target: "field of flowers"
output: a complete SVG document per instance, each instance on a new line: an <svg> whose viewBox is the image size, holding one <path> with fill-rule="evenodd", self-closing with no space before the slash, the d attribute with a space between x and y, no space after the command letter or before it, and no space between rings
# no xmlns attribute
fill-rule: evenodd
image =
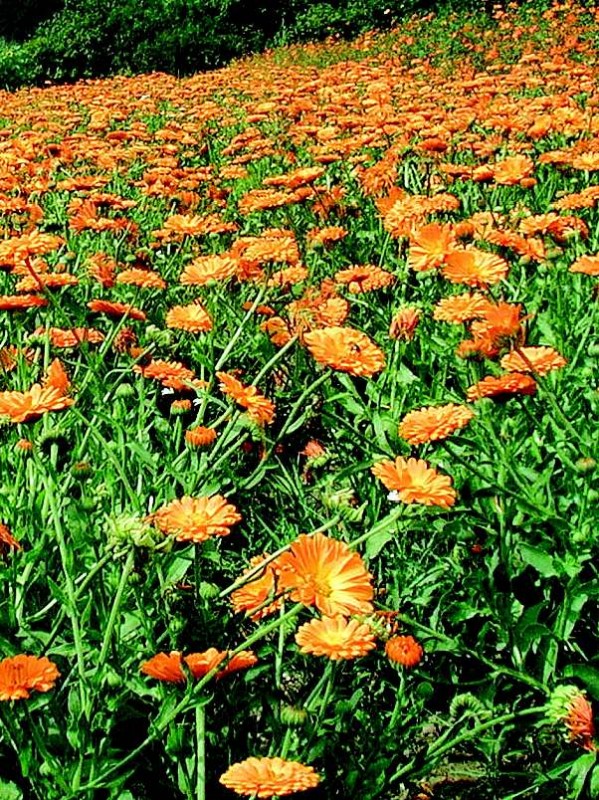
<svg viewBox="0 0 599 800"><path fill-rule="evenodd" d="M543 9L527 3L492 14L415 18L392 34L279 50L189 79L155 74L0 94L0 792L2 800L125 800L300 796L312 800L599 798L592 702L599 701L597 613L599 352L599 104L596 9L563 3Z"/></svg>

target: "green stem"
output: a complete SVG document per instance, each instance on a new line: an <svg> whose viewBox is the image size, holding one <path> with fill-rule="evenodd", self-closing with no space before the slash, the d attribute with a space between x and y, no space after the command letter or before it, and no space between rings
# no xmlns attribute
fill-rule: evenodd
<svg viewBox="0 0 599 800"><path fill-rule="evenodd" d="M196 757L196 792L195 794L196 800L205 800L206 796L206 764L205 741L205 706L202 704L195 707L195 715Z"/></svg>
<svg viewBox="0 0 599 800"><path fill-rule="evenodd" d="M108 653L112 636L129 576L133 568L135 556L135 550L131 548L128 554L125 562L112 606L104 635L100 653L98 659L97 670L99 671L104 664Z"/></svg>

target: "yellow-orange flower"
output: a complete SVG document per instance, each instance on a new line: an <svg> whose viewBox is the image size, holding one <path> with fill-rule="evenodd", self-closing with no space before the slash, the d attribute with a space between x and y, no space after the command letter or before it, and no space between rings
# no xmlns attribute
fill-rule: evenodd
<svg viewBox="0 0 599 800"><path fill-rule="evenodd" d="M125 303L109 301L101 299L97 299L89 302L88 307L92 312L99 313L104 313L109 316L120 317L126 316L132 319L144 321L146 319L146 315L143 311Z"/></svg>
<svg viewBox="0 0 599 800"><path fill-rule="evenodd" d="M460 323L482 317L486 311L489 301L480 293L467 293L463 294L444 298L438 302L433 311L433 319L453 323Z"/></svg>
<svg viewBox="0 0 599 800"><path fill-rule="evenodd" d="M366 265L364 266L354 266L337 272L334 277L336 282L347 286L349 290L352 294L364 293L387 287L393 283L395 279L391 273L380 267L372 265Z"/></svg>
<svg viewBox="0 0 599 800"><path fill-rule="evenodd" d="M166 288L166 283L162 277L156 272L139 268L131 268L122 271L117 275L116 282L119 283L137 286L141 288L157 289L161 290Z"/></svg>
<svg viewBox="0 0 599 800"><path fill-rule="evenodd" d="M46 692L53 688L60 674L55 664L47 658L23 654L3 659L0 663L0 701L27 699L31 691Z"/></svg>
<svg viewBox="0 0 599 800"><path fill-rule="evenodd" d="M230 594L235 613L245 612L254 622L270 614L281 607L282 599L276 597L276 574L274 562L266 563L263 569L256 570L268 557L267 553L266 555L254 557L250 562L250 567L244 571L243 576L248 575L248 581Z"/></svg>
<svg viewBox="0 0 599 800"><path fill-rule="evenodd" d="M359 554L351 551L346 543L331 539L319 533L312 535L302 534L276 561L279 589L290 592L290 596L293 601L316 607L323 614L330 616L366 613L372 609L371 601L373 596L372 577L367 571Z"/></svg>
<svg viewBox="0 0 599 800"><path fill-rule="evenodd" d="M424 505L448 508L454 505L457 495L451 484L451 478L440 474L433 468L429 467L425 461L413 458L407 460L398 456L395 461L387 460L382 461L372 466L372 472L394 496L396 494L398 499L406 503L420 503Z"/></svg>
<svg viewBox="0 0 599 800"><path fill-rule="evenodd" d="M165 682L176 683L182 683L186 681L186 677L183 667L183 663L193 678L197 680L216 669L229 657L229 651L219 651L215 648L209 648L206 652L192 653L184 657L179 651L172 651L168 654L164 653L158 653L140 666L141 672L149 676ZM228 674L253 666L258 661L253 651L247 650L232 656L228 662L216 675L217 680Z"/></svg>
<svg viewBox="0 0 599 800"><path fill-rule="evenodd" d="M501 359L501 367L507 371L512 372L531 372L543 376L556 369L562 368L567 363L566 359L551 347L545 346L532 346L530 347L522 347L507 354Z"/></svg>
<svg viewBox="0 0 599 800"><path fill-rule="evenodd" d="M398 635L392 637L386 642L385 651L390 661L402 666L409 668L416 666L421 661L423 654L423 650L419 643L411 636Z"/></svg>
<svg viewBox="0 0 599 800"><path fill-rule="evenodd" d="M584 255L580 257L570 266L569 271L575 273L580 273L593 276L599 276L599 255Z"/></svg>
<svg viewBox="0 0 599 800"><path fill-rule="evenodd" d="M198 333L211 330L213 325L212 320L206 310L199 303L196 303L185 306L175 306L168 311L166 317L166 326L173 329L183 330L193 333Z"/></svg>
<svg viewBox="0 0 599 800"><path fill-rule="evenodd" d="M414 306L405 306L397 311L392 319L389 330L389 334L390 338L398 340L410 341L413 339L415 332L420 320L420 310Z"/></svg>
<svg viewBox="0 0 599 800"><path fill-rule="evenodd" d="M486 287L497 283L507 276L509 265L505 260L495 254L473 249L469 250L455 250L446 257L444 266L442 271L444 276L453 283L461 283L475 287Z"/></svg>
<svg viewBox="0 0 599 800"><path fill-rule="evenodd" d="M383 352L364 333L348 327L327 327L309 332L304 335L304 341L315 360L321 365L362 377L370 377L384 369L385 359Z"/></svg>
<svg viewBox="0 0 599 800"><path fill-rule="evenodd" d="M239 794L264 798L270 798L276 795L283 796L310 789L318 785L320 778L313 768L297 762L289 761L276 757L272 758L260 758L250 757L244 761L233 765L220 777L220 783Z"/></svg>
<svg viewBox="0 0 599 800"><path fill-rule="evenodd" d="M410 245L408 259L408 264L411 269L419 272L433 269L442 266L446 258L456 247L456 238L450 227L435 223L431 223L413 230L410 237Z"/></svg>
<svg viewBox="0 0 599 800"><path fill-rule="evenodd" d="M197 426L194 428L190 429L185 432L185 440L191 447L206 447L212 444L217 439L217 432L215 429L203 426Z"/></svg>
<svg viewBox="0 0 599 800"><path fill-rule="evenodd" d="M184 285L204 285L212 281L222 281L232 277L236 272L238 266L236 261L230 257L218 255L211 256L203 256L196 259L185 267L180 277L180 283Z"/></svg>
<svg viewBox="0 0 599 800"><path fill-rule="evenodd" d="M234 505L227 503L225 498L218 494L213 496L193 498L188 496L175 500L159 509L150 516L151 521L164 533L175 536L177 541L191 541L197 543L205 541L211 536L220 536L229 535L231 527L242 519Z"/></svg>
<svg viewBox="0 0 599 800"><path fill-rule="evenodd" d="M215 373L220 380L219 389L230 397L238 404L247 410L249 417L259 424L263 425L272 423L275 413L275 405L260 393L255 386L245 386L233 376L223 372Z"/></svg>
<svg viewBox="0 0 599 800"><path fill-rule="evenodd" d="M488 376L470 387L468 389L466 393L467 399L471 402L482 398L491 397L506 398L517 394L524 395L533 395L536 391L537 385L533 378L527 375L515 372L499 376Z"/></svg>
<svg viewBox="0 0 599 800"><path fill-rule="evenodd" d="M424 408L407 413L399 425L399 435L413 445L444 439L452 433L468 424L474 415L471 409L464 405L452 404Z"/></svg>
<svg viewBox="0 0 599 800"><path fill-rule="evenodd" d="M300 627L295 636L295 641L300 647L301 653L319 656L325 656L334 661L351 659L363 656L376 647L375 637L370 626L355 619L348 620L342 616L314 619Z"/></svg>

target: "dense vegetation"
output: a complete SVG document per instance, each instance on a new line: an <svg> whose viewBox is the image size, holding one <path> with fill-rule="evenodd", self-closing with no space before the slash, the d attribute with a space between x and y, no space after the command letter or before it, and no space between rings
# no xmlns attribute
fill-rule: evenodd
<svg viewBox="0 0 599 800"><path fill-rule="evenodd" d="M286 47L183 79L160 72L0 93L0 799L5 800L225 800L295 794L310 800L586 800L599 797L599 770L593 714L599 695L598 331L599 221L598 10L561 2L552 6L411 17L397 30L340 41ZM71 34L115 60L126 56L104 33L109 23L88 3L90 29Z"/></svg>
<svg viewBox="0 0 599 800"><path fill-rule="evenodd" d="M0 11L0 36L6 40L0 46L0 87L13 88L22 84L109 75L117 72L134 73L156 71L184 74L220 66L233 58L277 44L323 38L331 34L350 36L367 29L388 27L423 3L419 0L391 0L384 4L377 0L331 0L327 3L308 0L166 0L58 0L52 2L5 0Z"/></svg>

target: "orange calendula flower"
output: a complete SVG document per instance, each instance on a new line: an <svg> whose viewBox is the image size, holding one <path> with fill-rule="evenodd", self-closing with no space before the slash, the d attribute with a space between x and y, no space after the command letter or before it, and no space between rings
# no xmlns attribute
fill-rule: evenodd
<svg viewBox="0 0 599 800"><path fill-rule="evenodd" d="M271 758L260 758L250 757L244 761L233 765L220 777L220 783L239 794L264 798L270 798L274 796L284 796L316 787L320 781L320 777L311 766L306 766L298 762L288 761L277 757Z"/></svg>
<svg viewBox="0 0 599 800"><path fill-rule="evenodd" d="M401 457L397 457L394 462L390 460L384 460L374 465L371 471L391 493L390 499L397 500L407 503L420 503L424 505L448 508L454 505L457 495L451 484L451 478L440 474L433 468L429 467L425 461L413 458L407 460Z"/></svg>
<svg viewBox="0 0 599 800"><path fill-rule="evenodd" d="M412 445L444 439L457 430L467 425L474 415L471 409L463 405L451 404L440 406L428 407L410 412L404 417L399 426L398 434Z"/></svg>
<svg viewBox="0 0 599 800"><path fill-rule="evenodd" d="M334 661L351 659L363 656L376 647L375 637L370 626L355 619L348 620L342 616L314 619L300 627L295 636L295 641L300 647L301 653L319 656L325 656Z"/></svg>
<svg viewBox="0 0 599 800"><path fill-rule="evenodd" d="M392 319L389 330L389 335L391 339L407 341L411 341L414 337L415 332L420 320L420 310L414 306L405 306L397 311Z"/></svg>
<svg viewBox="0 0 599 800"><path fill-rule="evenodd" d="M213 325L212 320L206 310L198 303L185 306L175 306L168 311L166 317L166 326L173 329L183 330L192 333L199 333L211 330Z"/></svg>
<svg viewBox="0 0 599 800"><path fill-rule="evenodd" d="M385 358L383 353L369 338L366 334L348 327L336 327L327 327L309 332L304 335L304 340L311 354L319 364L357 376L370 377L382 370L385 365Z"/></svg>
<svg viewBox="0 0 599 800"><path fill-rule="evenodd" d="M488 376L470 387L468 389L466 393L467 398L470 402L483 398L489 397L493 398L506 399L511 396L518 395L533 395L536 391L537 385L533 378L528 375L515 372L495 377L497 376Z"/></svg>
<svg viewBox="0 0 599 800"><path fill-rule="evenodd" d="M133 367L133 371L140 374L145 378L149 378L157 380L161 382L163 386L180 391L194 387L201 388L207 384L197 379L193 371L185 367L180 363L160 359L156 359L145 365L138 364Z"/></svg>
<svg viewBox="0 0 599 800"><path fill-rule="evenodd" d="M220 381L219 387L221 391L233 399L239 405L246 409L249 417L259 424L263 425L272 423L275 413L275 405L260 393L255 386L244 386L239 380L225 372L218 372L216 374Z"/></svg>
<svg viewBox="0 0 599 800"><path fill-rule="evenodd" d="M28 655L18 655L0 660L0 701L28 699L31 691L46 692L53 688L60 674L55 664L47 658Z"/></svg>
<svg viewBox="0 0 599 800"><path fill-rule="evenodd" d="M434 269L442 266L447 256L457 247L455 235L449 227L435 223L431 223L413 230L410 237L410 245L408 259L408 266L415 271L425 271Z"/></svg>
<svg viewBox="0 0 599 800"><path fill-rule="evenodd" d="M162 277L156 272L139 268L130 268L119 273L116 278L116 282L124 284L137 286L141 288L162 290L166 288L166 283Z"/></svg>
<svg viewBox="0 0 599 800"><path fill-rule="evenodd" d="M439 301L435 307L433 313L433 318L439 321L443 321L456 324L483 317L489 302L481 293L465 294L448 297Z"/></svg>
<svg viewBox="0 0 599 800"><path fill-rule="evenodd" d="M335 281L340 284L346 285L352 294L364 293L387 287L393 283L395 279L391 273L379 267L371 265L355 266L350 268L338 271L334 277Z"/></svg>
<svg viewBox="0 0 599 800"><path fill-rule="evenodd" d="M0 556L4 556L12 550L22 550L22 547L19 543L13 536L9 528L6 524L0 522Z"/></svg>
<svg viewBox="0 0 599 800"><path fill-rule="evenodd" d="M34 421L46 413L65 409L73 404L74 400L65 396L70 384L65 372L57 358L50 366L46 377L41 385L36 383L27 392L9 391L0 393L0 415L7 415L12 423L18 423Z"/></svg>
<svg viewBox="0 0 599 800"><path fill-rule="evenodd" d="M523 347L513 350L502 358L500 363L502 368L510 372L517 372L532 373L543 376L556 369L561 368L567 364L567 360L551 347L547 346L533 346L529 347Z"/></svg>
<svg viewBox="0 0 599 800"><path fill-rule="evenodd" d="M372 610L371 601L373 597L372 577L365 567L359 554L351 551L346 543L331 539L319 533L312 535L301 534L288 550L276 560L279 590L289 591L292 600L310 606L314 606L323 614L330 616L366 613Z"/></svg>
<svg viewBox="0 0 599 800"><path fill-rule="evenodd" d="M139 320L146 320L146 315L143 311L125 303L109 301L100 299L90 301L87 305L90 310L95 313L103 313L109 316L118 317L122 317L126 316L132 319Z"/></svg>
<svg viewBox="0 0 599 800"><path fill-rule="evenodd" d="M217 437L217 431L212 428L201 426L197 426L194 428L190 429L185 432L185 441L192 447L207 447L215 441Z"/></svg>
<svg viewBox="0 0 599 800"><path fill-rule="evenodd" d="M180 277L180 283L184 285L204 285L212 281L223 281L235 275L238 265L237 261L229 257L225 256L214 255L212 256L203 256L196 259L185 267Z"/></svg>
<svg viewBox="0 0 599 800"><path fill-rule="evenodd" d="M36 337L48 337L51 345L57 348L74 348L79 346L84 342L92 344L100 343L104 340L104 336L101 332L91 328L86 328L80 327L68 329L64 329L52 327L48 329L39 326L32 334Z"/></svg>
<svg viewBox="0 0 599 800"><path fill-rule="evenodd" d="M453 283L462 283L470 286L483 288L497 283L506 277L509 270L509 265L505 260L495 254L474 249L468 250L457 250L451 253L446 257L444 266L442 271L444 276Z"/></svg>
<svg viewBox="0 0 599 800"><path fill-rule="evenodd" d="M563 685L555 688L551 694L546 709L546 713L550 722L563 724L566 729L568 739L578 744L586 750L593 752L597 751L597 745L594 739L595 735L595 728L592 708L584 692L574 685Z"/></svg>
<svg viewBox="0 0 599 800"><path fill-rule="evenodd" d="M140 671L149 676L165 682L176 683L186 682L186 675L183 668L183 663L194 679L199 679L216 669L229 657L229 651L219 651L214 648L210 648L206 651L201 653L192 653L184 657L177 651L172 651L168 654L164 653L159 653L141 665ZM248 668L258 662L254 652L247 650L233 655L223 668L215 675L217 680L228 674Z"/></svg>
<svg viewBox="0 0 599 800"><path fill-rule="evenodd" d="M423 650L420 644L411 636L398 635L392 637L386 642L385 649L386 654L390 661L404 667L411 668L417 665L421 661L423 654Z"/></svg>
<svg viewBox="0 0 599 800"><path fill-rule="evenodd" d="M575 273L580 273L592 276L599 276L599 255L584 255L580 257L570 266L569 271Z"/></svg>
<svg viewBox="0 0 599 800"><path fill-rule="evenodd" d="M231 600L236 613L245 612L253 621L257 621L279 609L282 603L282 599L276 597L276 577L275 562L264 563L264 569L256 569L268 559L267 553L263 556L258 556L251 559L250 566L243 574L248 576L247 582L231 593Z"/></svg>
<svg viewBox="0 0 599 800"><path fill-rule="evenodd" d="M175 536L177 541L190 541L196 543L200 543L207 540L210 536L222 536L230 534L230 527L241 521L241 517L234 505L227 503L225 498L218 494L213 496L194 498L187 496L173 501L150 515L150 519L163 533Z"/></svg>
<svg viewBox="0 0 599 800"><path fill-rule="evenodd" d="M49 301L44 297L31 294L24 294L22 295L10 295L0 296L0 311L16 311L25 310L29 308L47 306Z"/></svg>

